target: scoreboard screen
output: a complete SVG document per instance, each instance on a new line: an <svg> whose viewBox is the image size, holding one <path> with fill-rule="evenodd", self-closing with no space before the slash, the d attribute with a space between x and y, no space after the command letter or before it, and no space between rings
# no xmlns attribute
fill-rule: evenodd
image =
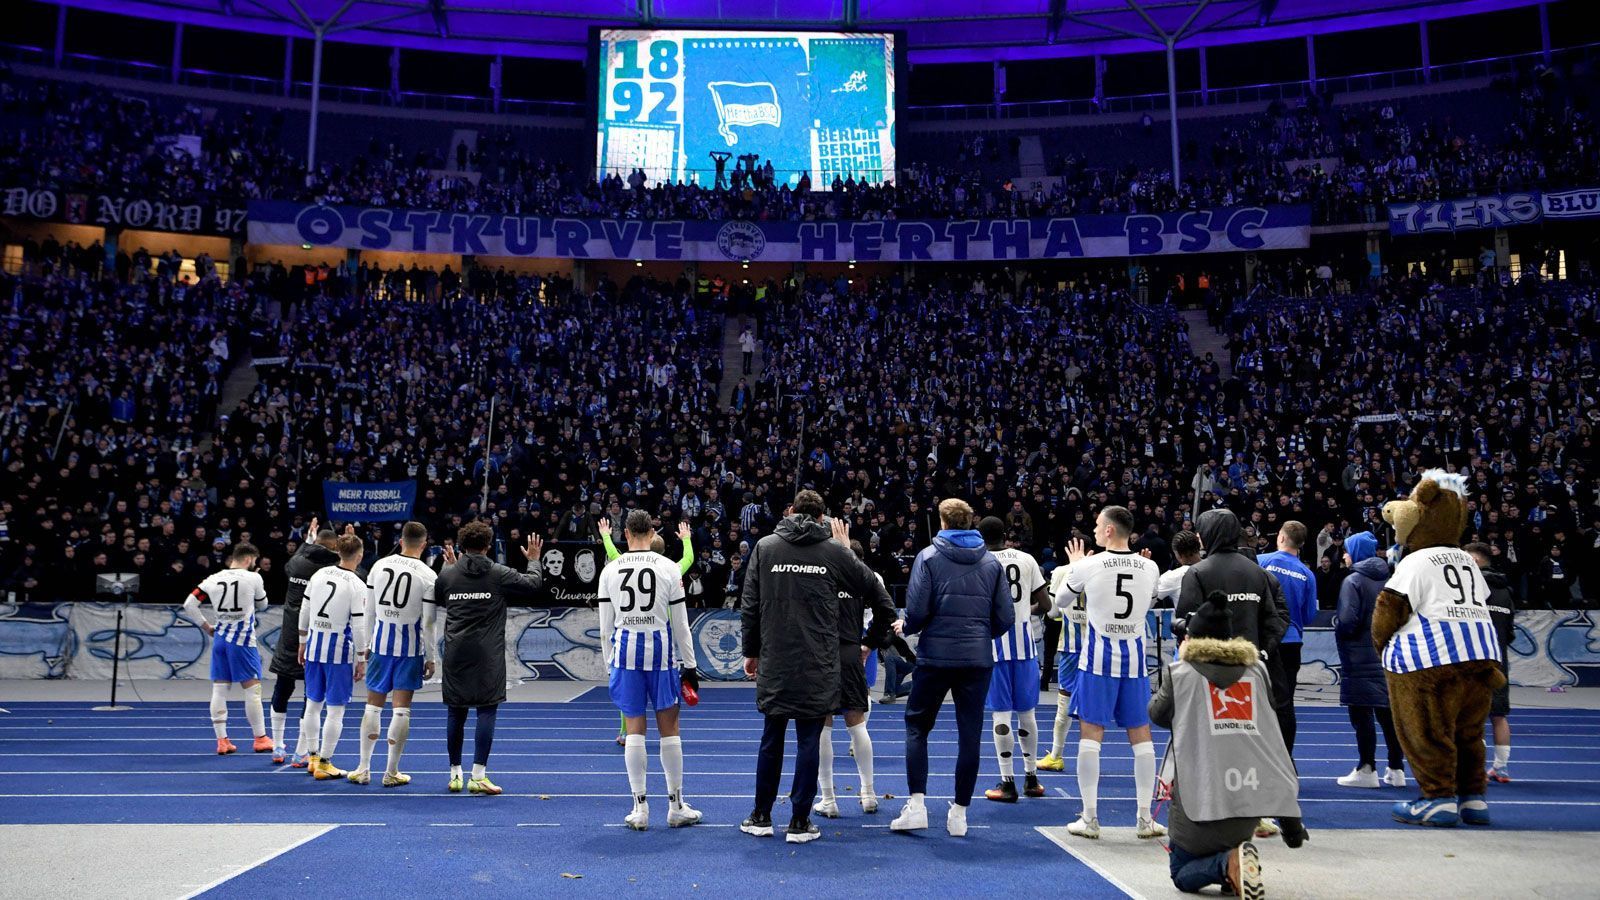
<svg viewBox="0 0 1600 900"><path fill-rule="evenodd" d="M713 184L719 164L725 172L772 163L775 181L793 186L805 171L819 190L839 176L873 184L895 179L896 35L889 33L846 33L628 29L596 29L596 178L642 170L651 186L661 181Z"/></svg>

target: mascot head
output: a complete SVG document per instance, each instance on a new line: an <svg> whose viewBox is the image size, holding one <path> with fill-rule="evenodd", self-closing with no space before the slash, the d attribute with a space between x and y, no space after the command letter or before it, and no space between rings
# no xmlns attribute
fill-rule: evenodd
<svg viewBox="0 0 1600 900"><path fill-rule="evenodd" d="M1409 552L1437 546L1457 546L1467 524L1466 485L1465 476L1434 469L1424 473L1409 498L1390 502L1383 507L1382 516L1395 530L1396 544Z"/></svg>

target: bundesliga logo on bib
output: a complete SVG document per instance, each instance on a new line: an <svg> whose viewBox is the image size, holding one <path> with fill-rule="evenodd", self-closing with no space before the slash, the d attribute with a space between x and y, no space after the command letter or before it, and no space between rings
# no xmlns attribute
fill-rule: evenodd
<svg viewBox="0 0 1600 900"><path fill-rule="evenodd" d="M1256 733L1252 684L1242 681L1223 689L1208 683L1211 711L1211 730L1212 734L1235 733Z"/></svg>

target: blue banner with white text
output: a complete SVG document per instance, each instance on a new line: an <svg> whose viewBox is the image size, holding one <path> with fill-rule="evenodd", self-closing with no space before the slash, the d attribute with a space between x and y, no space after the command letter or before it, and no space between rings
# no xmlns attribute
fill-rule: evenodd
<svg viewBox="0 0 1600 900"><path fill-rule="evenodd" d="M330 519L343 522L401 521L410 518L415 499L416 487L415 482L387 482L369 483L324 481L324 497Z"/></svg>
<svg viewBox="0 0 1600 900"><path fill-rule="evenodd" d="M1391 235L1435 234L1478 229L1494 229L1535 223L1546 220L1600 218L1600 188L1579 188L1560 191L1524 191L1445 201L1424 201L1388 204Z"/></svg>
<svg viewBox="0 0 1600 900"><path fill-rule="evenodd" d="M249 206L249 242L256 244L305 245L388 251L463 254L474 256L634 260L822 262L831 261L964 261L1099 258L1303 248L1310 245L1310 208L1305 206L1242 207L1163 214L1100 215L1029 219L917 220L794 222L617 220L310 205L257 200Z"/></svg>

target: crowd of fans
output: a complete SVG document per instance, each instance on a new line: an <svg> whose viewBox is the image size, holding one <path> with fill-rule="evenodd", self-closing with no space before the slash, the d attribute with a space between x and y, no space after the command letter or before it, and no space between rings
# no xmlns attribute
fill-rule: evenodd
<svg viewBox="0 0 1600 900"><path fill-rule="evenodd" d="M1310 204L1319 222L1377 221L1387 202L1461 197L1543 185L1580 186L1600 177L1596 128L1585 97L1571 95L1555 77L1529 77L1511 121L1486 123L1409 113L1401 102L1332 106L1319 97L1297 107L1278 106L1228 125L1174 185L1170 168L1060 154L1048 178L1019 179L977 167L931 165L910 145L897 172L879 184L845 178L814 185L808 173L774 172L769 161L741 158L721 182L707 171L686 183L653 182L641 172L611 172L597 182L576 161L551 159L550 146L525 146L539 138L488 131L477 149L437 147L406 150L374 134L364 151L322 161L309 173L285 146L283 111L209 110L54 81L18 79L0 71L0 113L8 123L0 137L0 181L8 185L114 190L173 199L236 203L255 198L502 213L645 218L793 220L984 216L1010 217L1143 212L1267 203ZM160 139L185 133L200 136L200 156L176 151Z"/></svg>
<svg viewBox="0 0 1600 900"><path fill-rule="evenodd" d="M241 539L262 547L268 586L281 588L281 566L322 504L323 480L417 482L416 515L441 537L480 516L496 525L497 552L516 565L524 536L587 542L633 507L659 513L663 535L688 522L697 554L687 579L691 603L718 606L738 593L748 548L776 522L797 485L820 490L889 584L901 584L934 531L937 500L956 495L1005 520L1017 540L1053 568L1065 543L1107 502L1129 506L1157 560L1168 565L1167 541L1218 503L1238 511L1257 547L1268 549L1281 522L1299 519L1317 536L1305 554L1329 586L1341 578L1339 540L1356 531L1385 532L1377 511L1423 468L1443 464L1470 474L1473 538L1487 542L1533 606L1562 606L1599 595L1600 485L1593 467L1600 318L1594 287L1523 283L1448 290L1419 275L1391 277L1377 291L1321 303L1237 303L1225 320L1230 360L1194 356L1184 318L1093 277L1059 290L1000 271L957 278L797 281L769 286L756 317L764 364L758 374L727 373L728 400L720 401L725 303L688 284L641 279L579 291L560 277L491 280L498 294L388 292L388 278L337 277L302 284L271 265L225 283L202 264L199 280L179 280L171 264L108 273L76 262L94 254L60 248L0 286L0 335L7 346L0 423L0 591L38 600L85 597L97 572L139 572L144 600L173 601ZM237 403L220 400L229 373L248 346L257 376ZM374 556L393 545L392 525L359 524Z"/></svg>

